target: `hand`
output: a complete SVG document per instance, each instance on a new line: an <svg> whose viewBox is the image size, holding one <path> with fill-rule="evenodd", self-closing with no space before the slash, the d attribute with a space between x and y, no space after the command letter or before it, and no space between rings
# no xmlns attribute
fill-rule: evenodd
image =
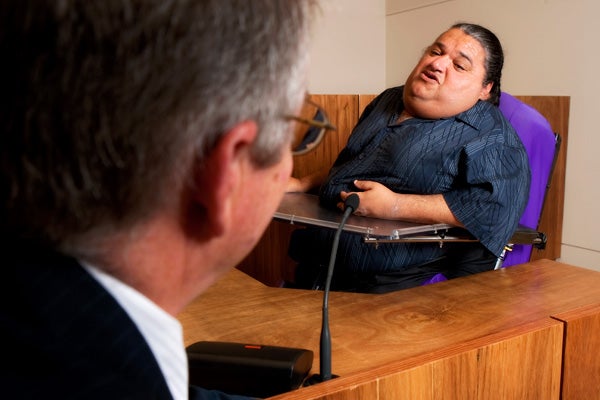
<svg viewBox="0 0 600 400"><path fill-rule="evenodd" d="M286 187L286 192L305 192L306 190L301 180L297 178L293 177L289 177L288 183Z"/></svg>
<svg viewBox="0 0 600 400"><path fill-rule="evenodd" d="M325 180L329 170L323 169L304 176L300 178L290 177L286 188L286 192L308 192L314 189L319 187Z"/></svg>
<svg viewBox="0 0 600 400"><path fill-rule="evenodd" d="M362 192L347 192L341 191L340 196L343 201L337 205L342 211L344 207L343 203L351 193L356 193L359 197L360 201L359 206L354 212L355 215L366 216L384 219L399 219L401 216L399 212L399 206L402 195L394 192L382 184L372 181L357 181L353 183Z"/></svg>
<svg viewBox="0 0 600 400"><path fill-rule="evenodd" d="M463 225L454 215L448 206L442 194L435 194L425 195L396 193L385 186L379 183L372 181L357 181L353 183L358 189L363 190L358 192L341 192L340 195L342 202L338 204L339 208L343 209L343 201L352 193L356 193L359 197L360 201L358 209L353 213L357 215L384 219L403 220L418 223L444 223L462 227Z"/></svg>

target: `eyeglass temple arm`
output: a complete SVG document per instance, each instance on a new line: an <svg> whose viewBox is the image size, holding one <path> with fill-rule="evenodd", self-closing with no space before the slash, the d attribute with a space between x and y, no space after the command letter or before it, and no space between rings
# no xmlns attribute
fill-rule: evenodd
<svg viewBox="0 0 600 400"><path fill-rule="evenodd" d="M329 130L336 130L336 127L327 121L322 122L317 120L310 119L306 119L301 117L295 116L287 116L290 118L296 121L309 125Z"/></svg>

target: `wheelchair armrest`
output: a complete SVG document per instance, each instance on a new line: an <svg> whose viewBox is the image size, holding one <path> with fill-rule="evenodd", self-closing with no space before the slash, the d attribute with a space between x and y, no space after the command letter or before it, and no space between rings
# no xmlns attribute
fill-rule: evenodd
<svg viewBox="0 0 600 400"><path fill-rule="evenodd" d="M517 244L532 245L538 249L544 249L546 245L547 239L546 235L542 232L538 231L534 229L519 225L517 229L511 238L511 244Z"/></svg>

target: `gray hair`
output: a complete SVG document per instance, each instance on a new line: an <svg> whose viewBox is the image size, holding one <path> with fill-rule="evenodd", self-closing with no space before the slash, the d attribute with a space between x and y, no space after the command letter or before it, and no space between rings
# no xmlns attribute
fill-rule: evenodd
<svg viewBox="0 0 600 400"><path fill-rule="evenodd" d="M94 239L134 227L169 201L174 189L190 183L183 181L195 164L200 163L227 130L240 121L255 120L259 127L259 134L252 154L259 168L276 163L289 139L289 122L282 117L298 107L304 95L307 40L314 1L264 0L5 0L0 5L0 50L9 57L3 60L0 73L2 104L7 105L0 110L0 184L3 202L0 237L17 236L76 252Z"/></svg>

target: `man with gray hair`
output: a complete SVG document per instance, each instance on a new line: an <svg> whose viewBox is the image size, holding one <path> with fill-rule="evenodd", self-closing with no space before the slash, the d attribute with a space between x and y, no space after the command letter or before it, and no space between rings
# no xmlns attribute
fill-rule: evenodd
<svg viewBox="0 0 600 400"><path fill-rule="evenodd" d="M246 255L260 238L283 194L292 166L291 139L294 115L301 106L306 90L309 26L315 3L311 1L247 0L13 0L0 4L2 61L0 124L0 187L3 204L0 225L4 272L0 292L1 341L14 350L4 354L0 376L2 394L9 398L154 399L231 398L218 392L188 387L187 364L181 326L174 316Z"/></svg>

